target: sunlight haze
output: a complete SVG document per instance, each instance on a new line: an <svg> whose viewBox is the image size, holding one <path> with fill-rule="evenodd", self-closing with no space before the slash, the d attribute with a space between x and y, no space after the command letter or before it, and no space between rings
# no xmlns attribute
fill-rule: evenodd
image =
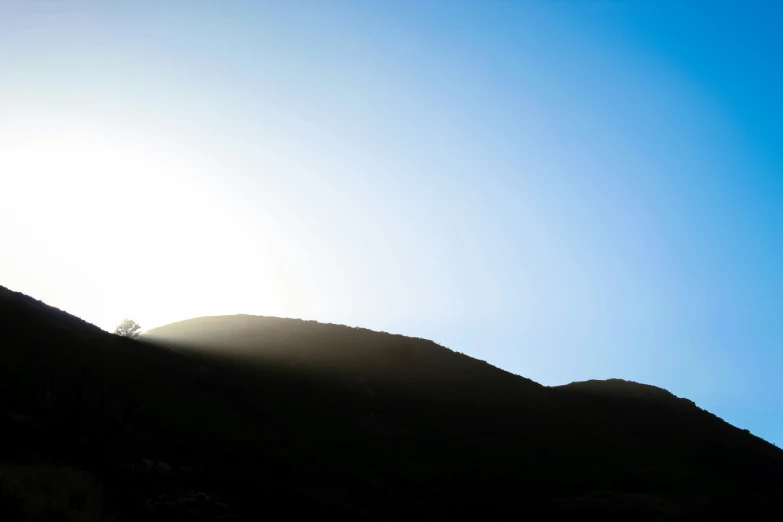
<svg viewBox="0 0 783 522"><path fill-rule="evenodd" d="M783 443L783 159L780 10L760 2L739 14L739 2L575 2L431 1L259 2L153 1L125 2L0 0L0 283L110 330L126 316L148 329L191 317L240 313L312 319L426 338L547 385L612 377L655 383L775 443Z"/></svg>

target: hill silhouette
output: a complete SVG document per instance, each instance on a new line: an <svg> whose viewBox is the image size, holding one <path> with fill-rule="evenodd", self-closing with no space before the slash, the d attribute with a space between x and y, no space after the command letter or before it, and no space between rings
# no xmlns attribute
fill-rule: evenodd
<svg viewBox="0 0 783 522"><path fill-rule="evenodd" d="M617 520L776 520L783 477L783 451L662 389L616 379L546 387L426 340L310 321L249 316L208 317L184 321L146 332L140 340L120 338L33 299L0 286L0 430L6 437L0 451L1 516L19 518L34 502L32 489L63 470L90 474L79 482L87 493L69 497L68 517L82 521L87 498L100 498L103 516L121 520L253 520L264 518L338 517L343 520L449 519L475 517L492 520L516 517ZM7 482L13 474L31 477L14 497Z"/></svg>

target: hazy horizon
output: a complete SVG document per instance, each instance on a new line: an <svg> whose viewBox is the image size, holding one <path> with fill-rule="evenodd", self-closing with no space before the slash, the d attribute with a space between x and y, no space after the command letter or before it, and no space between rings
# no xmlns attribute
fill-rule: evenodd
<svg viewBox="0 0 783 522"><path fill-rule="evenodd" d="M783 444L783 184L781 75L776 61L783 51L783 11L772 4L733 2L563 2L213 2L168 0L131 2L47 2L0 0L0 284L40 299L109 330L126 316L148 329L191 317L240 313L317 320L425 338L547 385L614 377L661 386L772 442Z"/></svg>

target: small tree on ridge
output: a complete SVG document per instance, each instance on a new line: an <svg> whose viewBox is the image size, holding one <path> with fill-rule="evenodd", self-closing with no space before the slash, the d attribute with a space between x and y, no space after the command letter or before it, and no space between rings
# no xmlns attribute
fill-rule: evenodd
<svg viewBox="0 0 783 522"><path fill-rule="evenodd" d="M134 338L138 338L141 329L140 325L134 321L129 319L124 319L115 329L114 334L125 337Z"/></svg>

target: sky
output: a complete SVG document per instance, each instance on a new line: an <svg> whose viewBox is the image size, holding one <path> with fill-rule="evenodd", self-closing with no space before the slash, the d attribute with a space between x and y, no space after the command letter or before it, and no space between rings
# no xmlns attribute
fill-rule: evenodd
<svg viewBox="0 0 783 522"><path fill-rule="evenodd" d="M241 313L305 318L423 337L548 385L595 378L625 378L663 387L770 441L783 445L783 127L782 8L776 2L422 0L174 1L0 0L0 284L42 300L109 330L127 316L146 329L195 316Z"/></svg>

